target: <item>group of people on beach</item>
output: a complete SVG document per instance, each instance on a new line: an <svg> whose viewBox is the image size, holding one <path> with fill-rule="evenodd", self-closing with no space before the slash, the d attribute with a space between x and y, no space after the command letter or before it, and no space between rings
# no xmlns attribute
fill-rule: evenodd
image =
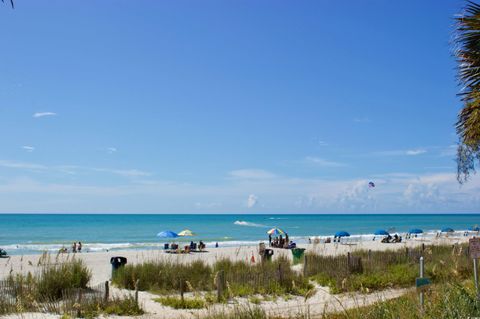
<svg viewBox="0 0 480 319"><path fill-rule="evenodd" d="M296 247L296 244L291 241L289 241L289 237L288 234L285 234L285 238L281 235L278 237L272 238L272 235L269 234L269 243L270 247L279 248L291 249Z"/></svg>
<svg viewBox="0 0 480 319"><path fill-rule="evenodd" d="M71 252L74 253L81 252L82 250L82 243L79 241L78 243L76 242L73 243L71 248ZM59 253L68 253L68 251L67 247L63 246L59 249Z"/></svg>
<svg viewBox="0 0 480 319"><path fill-rule="evenodd" d="M82 250L82 243L79 241L78 243L76 242L75 241L72 245L72 252L74 253L78 253L76 252L80 253Z"/></svg>

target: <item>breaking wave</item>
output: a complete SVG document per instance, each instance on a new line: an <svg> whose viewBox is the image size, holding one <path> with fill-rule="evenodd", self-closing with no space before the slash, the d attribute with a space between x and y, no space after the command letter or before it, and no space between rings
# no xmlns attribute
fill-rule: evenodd
<svg viewBox="0 0 480 319"><path fill-rule="evenodd" d="M251 227L258 227L267 228L268 226L261 224L254 223L245 221L240 221L238 220L234 222L235 225Z"/></svg>

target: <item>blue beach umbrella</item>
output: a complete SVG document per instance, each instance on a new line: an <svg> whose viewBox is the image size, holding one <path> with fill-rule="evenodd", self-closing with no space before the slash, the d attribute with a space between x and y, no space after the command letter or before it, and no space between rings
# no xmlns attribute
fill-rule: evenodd
<svg viewBox="0 0 480 319"><path fill-rule="evenodd" d="M469 228L469 230L474 231L480 231L480 227L476 226L473 226Z"/></svg>
<svg viewBox="0 0 480 319"><path fill-rule="evenodd" d="M178 237L178 233L177 235L175 232L168 230L167 231L163 231L158 233L157 236L157 237L164 238L174 238Z"/></svg>
<svg viewBox="0 0 480 319"><path fill-rule="evenodd" d="M388 231L387 233L387 231L382 229L379 229L375 231L374 235L382 235L386 236L390 235Z"/></svg>
<svg viewBox="0 0 480 319"><path fill-rule="evenodd" d="M450 232L454 232L454 231L453 229L449 227L444 227L446 228L441 229L441 232L450 233Z"/></svg>
<svg viewBox="0 0 480 319"><path fill-rule="evenodd" d="M338 237L348 237L351 235L348 232L344 231L339 231L335 233L335 236Z"/></svg>
<svg viewBox="0 0 480 319"><path fill-rule="evenodd" d="M414 229L410 229L408 232L408 233L413 234L419 234L423 233L423 230L416 228L412 228Z"/></svg>

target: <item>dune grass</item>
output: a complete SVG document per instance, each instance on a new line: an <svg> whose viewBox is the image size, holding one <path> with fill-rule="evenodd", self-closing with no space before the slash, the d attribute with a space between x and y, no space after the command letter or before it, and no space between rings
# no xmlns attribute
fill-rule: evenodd
<svg viewBox="0 0 480 319"><path fill-rule="evenodd" d="M142 314L143 310L139 307L131 295L104 299L103 291L94 290L88 287L91 277L90 271L81 259L70 258L60 261L58 257L53 259L49 254L43 254L37 263L40 269L37 273L17 274L11 273L7 279L0 283L0 315L28 312L46 312L66 315L64 317L79 316L87 318L97 317L101 314L134 315Z"/></svg>
<svg viewBox="0 0 480 319"><path fill-rule="evenodd" d="M38 301L49 301L61 299L64 291L71 289L86 289L91 277L91 273L82 260L73 258L65 262L60 263L55 260L52 261L50 257L45 254L39 259L40 272L33 275L32 273L10 275L7 279L8 285L14 289L14 295L22 297L27 296Z"/></svg>
<svg viewBox="0 0 480 319"><path fill-rule="evenodd" d="M407 250L385 251L357 251L350 255L351 260L355 261L354 265L349 265L347 256L325 256L314 254L307 254L307 264L306 275L316 281L323 286L329 286L331 293L337 293L351 291L361 291L366 292L390 288L411 287L419 273L419 257L423 254L425 262L425 275L430 278L436 283L443 283L454 279L459 281L472 277L472 269L471 260L468 256L465 245L456 245L454 246L427 246L423 252L420 248Z"/></svg>
<svg viewBox="0 0 480 319"><path fill-rule="evenodd" d="M113 278L112 282L122 288L133 289L138 279L138 290L147 290L159 293L178 293L182 288L188 291L211 291L216 289L216 283L219 272L225 273L226 292L231 296L243 296L255 294L271 294L275 295L292 294L304 295L311 288L311 284L300 275L292 271L289 260L285 258L278 258L271 262L251 264L240 261L233 261L226 259L220 260L211 266L201 261L197 261L186 264L181 264L164 261L156 261L133 265L127 265L116 272Z"/></svg>

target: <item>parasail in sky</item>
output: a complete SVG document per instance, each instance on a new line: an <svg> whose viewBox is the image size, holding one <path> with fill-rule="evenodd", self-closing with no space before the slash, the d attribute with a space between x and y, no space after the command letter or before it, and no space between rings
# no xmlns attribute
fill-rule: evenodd
<svg viewBox="0 0 480 319"><path fill-rule="evenodd" d="M375 186L375 185L371 180L368 184L369 188L374 188Z"/></svg>

